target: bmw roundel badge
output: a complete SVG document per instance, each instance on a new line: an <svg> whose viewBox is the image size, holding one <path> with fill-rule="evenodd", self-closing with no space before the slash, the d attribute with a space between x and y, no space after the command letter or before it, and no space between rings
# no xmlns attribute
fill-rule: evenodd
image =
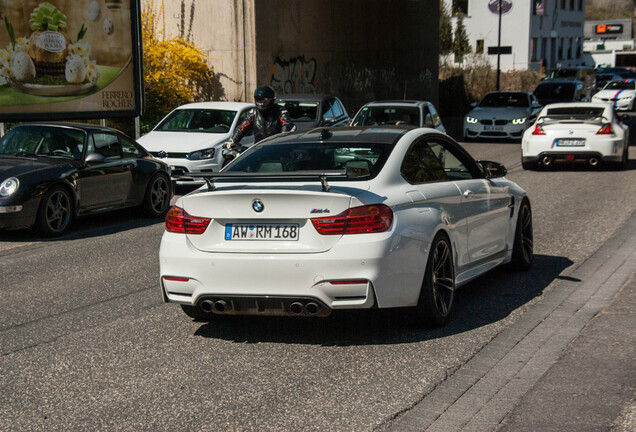
<svg viewBox="0 0 636 432"><path fill-rule="evenodd" d="M253 210L258 213L262 212L264 210L264 206L261 200L255 199L254 201L253 199L252 206Z"/></svg>

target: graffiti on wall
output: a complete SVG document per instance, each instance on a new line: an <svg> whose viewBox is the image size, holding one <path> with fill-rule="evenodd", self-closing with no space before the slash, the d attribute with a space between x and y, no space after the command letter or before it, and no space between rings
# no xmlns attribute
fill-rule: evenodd
<svg viewBox="0 0 636 432"><path fill-rule="evenodd" d="M359 67L354 64L347 66L343 77L347 86L352 88L358 92L362 92L379 84L383 86L393 87L395 84L397 75L395 68L390 70L384 69L374 69L366 67Z"/></svg>
<svg viewBox="0 0 636 432"><path fill-rule="evenodd" d="M270 82L270 86L274 88L277 93L285 94L300 93L316 93L316 78L317 62L313 58L306 60L303 55L284 61L277 56L272 65L272 73Z"/></svg>

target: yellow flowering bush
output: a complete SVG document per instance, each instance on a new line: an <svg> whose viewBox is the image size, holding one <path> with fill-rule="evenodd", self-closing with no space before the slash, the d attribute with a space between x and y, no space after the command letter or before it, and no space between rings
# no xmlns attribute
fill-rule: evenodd
<svg viewBox="0 0 636 432"><path fill-rule="evenodd" d="M141 120L142 133L146 131L155 124L172 109L184 103L205 100L210 100L214 98L214 73L212 68L207 65L203 52L191 43L179 38L166 36L165 28L160 28L158 23L163 22L163 3L156 12L150 3L146 3L142 12L142 26L143 54L145 89L145 112Z"/></svg>

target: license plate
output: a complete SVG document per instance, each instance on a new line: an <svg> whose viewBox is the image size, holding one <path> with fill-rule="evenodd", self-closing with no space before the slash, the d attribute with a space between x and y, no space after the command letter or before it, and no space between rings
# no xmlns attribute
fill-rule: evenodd
<svg viewBox="0 0 636 432"><path fill-rule="evenodd" d="M585 139L559 139L557 140L556 141L556 146L563 147L584 146L585 144Z"/></svg>
<svg viewBox="0 0 636 432"><path fill-rule="evenodd" d="M241 240L264 241L297 241L299 237L299 224L266 224L261 223L257 224L227 224L225 227L225 240Z"/></svg>
<svg viewBox="0 0 636 432"><path fill-rule="evenodd" d="M484 131L502 131L505 129L501 126L484 126Z"/></svg>

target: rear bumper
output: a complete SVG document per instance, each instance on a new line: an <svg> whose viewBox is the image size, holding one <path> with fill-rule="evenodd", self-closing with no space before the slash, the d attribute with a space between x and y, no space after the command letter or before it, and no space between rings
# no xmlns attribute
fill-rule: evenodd
<svg viewBox="0 0 636 432"><path fill-rule="evenodd" d="M604 156L600 153L596 152L543 152L536 156L526 156L522 157L522 161L526 164L549 165L553 163L586 164L593 166L601 162L620 162L622 156Z"/></svg>
<svg viewBox="0 0 636 432"><path fill-rule="evenodd" d="M421 258L422 243L405 240L395 252L388 250L400 240L367 241L362 248L359 244L341 244L325 252L316 253L274 254L246 253L217 253L203 252L193 247L184 235L165 232L162 238L160 250L160 282L164 301L200 307L205 300L217 301L221 300L230 305L229 313L277 315L299 315L293 312L291 305L296 302L301 302L305 311L309 303L317 303L321 313L303 312L302 314L319 316L333 309L367 309L377 307L414 306L417 302L422 281L425 258Z"/></svg>

